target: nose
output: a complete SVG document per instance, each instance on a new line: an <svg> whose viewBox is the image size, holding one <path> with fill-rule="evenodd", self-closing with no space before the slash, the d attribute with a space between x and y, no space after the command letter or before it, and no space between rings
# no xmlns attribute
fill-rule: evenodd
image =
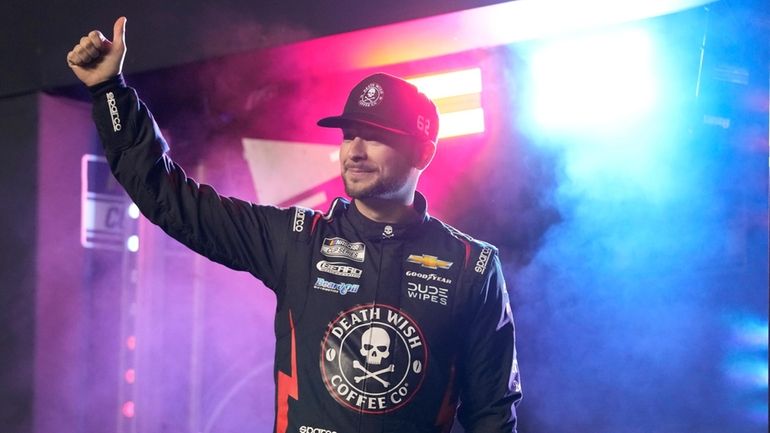
<svg viewBox="0 0 770 433"><path fill-rule="evenodd" d="M356 161L366 159L366 153L365 142L360 136L355 136L349 141L348 146L348 158Z"/></svg>

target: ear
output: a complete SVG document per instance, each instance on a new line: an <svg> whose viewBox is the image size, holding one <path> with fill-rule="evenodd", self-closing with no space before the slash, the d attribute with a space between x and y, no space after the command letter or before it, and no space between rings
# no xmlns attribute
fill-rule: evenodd
<svg viewBox="0 0 770 433"><path fill-rule="evenodd" d="M429 165L433 158L435 154L436 148L436 144L432 142L428 141L424 141L418 145L415 157L415 163L414 165L418 170L423 171Z"/></svg>

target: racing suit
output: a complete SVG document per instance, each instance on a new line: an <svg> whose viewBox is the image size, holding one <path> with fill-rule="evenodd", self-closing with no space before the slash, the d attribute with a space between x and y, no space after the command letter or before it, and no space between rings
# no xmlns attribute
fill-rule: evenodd
<svg viewBox="0 0 770 433"><path fill-rule="evenodd" d="M250 272L276 294L274 379L276 383L276 409L274 432L400 432L449 432L456 414L467 432L511 432L516 430L515 406L521 397L514 339L514 325L496 248L471 238L427 215L425 199L417 192L414 203L421 219L411 224L389 224L370 221L357 210L355 203L337 198L326 214L298 207L283 209L221 196L211 187L193 181L166 155L167 145L149 111L119 76L90 88L94 99L93 114L112 172L146 217L180 242L212 260L236 270Z"/></svg>

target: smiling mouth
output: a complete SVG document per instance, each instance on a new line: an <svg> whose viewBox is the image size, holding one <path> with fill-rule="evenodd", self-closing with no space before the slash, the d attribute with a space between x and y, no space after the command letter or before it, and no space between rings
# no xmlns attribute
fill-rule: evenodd
<svg viewBox="0 0 770 433"><path fill-rule="evenodd" d="M367 173L371 173L375 171L374 169L363 167L346 167L344 171L356 174Z"/></svg>

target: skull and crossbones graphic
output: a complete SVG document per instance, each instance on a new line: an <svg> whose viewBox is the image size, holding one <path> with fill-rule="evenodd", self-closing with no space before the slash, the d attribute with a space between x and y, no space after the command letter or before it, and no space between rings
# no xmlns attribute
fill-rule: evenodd
<svg viewBox="0 0 770 433"><path fill-rule="evenodd" d="M425 377L425 369L428 359L427 346L418 323L400 308L384 304L366 304L354 306L340 313L330 323L321 345L320 366L325 385L331 396L340 404L351 409L371 414L384 413L407 404L419 389Z"/></svg>
<svg viewBox="0 0 770 433"><path fill-rule="evenodd" d="M383 238L392 238L394 235L393 227L390 225L386 225L384 228L383 232L382 234Z"/></svg>
<svg viewBox="0 0 770 433"><path fill-rule="evenodd" d="M385 329L378 327L371 327L362 334L360 354L365 357L366 364L380 366L390 355L390 346L391 342L389 334ZM394 371L394 363L377 371L370 371L362 364L357 360L353 360L353 367L358 370L362 371L364 375L354 377L354 381L358 383L367 378L372 378L378 381L386 388L390 386L390 383L380 377L385 373Z"/></svg>
<svg viewBox="0 0 770 433"><path fill-rule="evenodd" d="M375 83L371 83L363 90L359 98L359 105L366 107L373 107L379 103L383 96L383 89L379 84Z"/></svg>

